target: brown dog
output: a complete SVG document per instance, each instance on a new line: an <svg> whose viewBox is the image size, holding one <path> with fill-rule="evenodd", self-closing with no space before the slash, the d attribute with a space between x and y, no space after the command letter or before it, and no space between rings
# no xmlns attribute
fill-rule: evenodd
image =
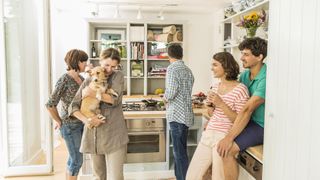
<svg viewBox="0 0 320 180"><path fill-rule="evenodd" d="M96 98L88 96L83 98L81 104L80 110L82 114L86 116L87 118L91 118L97 115L101 119L105 120L107 118L100 114L100 111L99 106L102 96L103 93L106 92L111 95L118 97L118 95L112 88L108 89L107 78L108 78L105 73L105 69L102 67L98 66L88 71L91 77L91 81L88 87L96 92ZM90 130L93 126L89 124L88 127Z"/></svg>

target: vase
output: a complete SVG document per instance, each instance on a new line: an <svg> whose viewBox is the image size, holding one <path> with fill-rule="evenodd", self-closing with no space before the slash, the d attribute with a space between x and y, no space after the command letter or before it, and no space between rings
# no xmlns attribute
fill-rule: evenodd
<svg viewBox="0 0 320 180"><path fill-rule="evenodd" d="M249 27L251 28L246 28L247 37L250 38L255 37L256 33L258 27Z"/></svg>

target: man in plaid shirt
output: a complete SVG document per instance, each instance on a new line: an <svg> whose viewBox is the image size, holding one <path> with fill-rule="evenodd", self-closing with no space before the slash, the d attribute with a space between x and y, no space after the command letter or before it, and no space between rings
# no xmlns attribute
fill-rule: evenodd
<svg viewBox="0 0 320 180"><path fill-rule="evenodd" d="M170 64L167 69L166 80L166 88L164 98L167 103L167 107L166 118L170 125L171 138L173 143L173 152L175 163L175 175L178 180L185 180L186 174L188 168L187 143L188 128L193 125L194 117L192 107L192 103L191 99L194 80L193 74L190 69L186 66L182 60L183 54L183 50L180 44L171 44L168 48L168 52Z"/></svg>

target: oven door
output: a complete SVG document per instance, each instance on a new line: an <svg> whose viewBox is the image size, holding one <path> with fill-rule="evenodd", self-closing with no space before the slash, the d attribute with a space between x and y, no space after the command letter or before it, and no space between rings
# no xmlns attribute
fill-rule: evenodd
<svg viewBox="0 0 320 180"><path fill-rule="evenodd" d="M127 163L135 163L156 162L165 162L165 135L164 131L154 131L146 132L141 131L137 132L130 132L128 133L129 137L129 142L127 148Z"/></svg>

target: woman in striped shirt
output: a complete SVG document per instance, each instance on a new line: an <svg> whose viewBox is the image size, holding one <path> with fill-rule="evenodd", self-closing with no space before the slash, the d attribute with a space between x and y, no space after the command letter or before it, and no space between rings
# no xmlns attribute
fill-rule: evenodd
<svg viewBox="0 0 320 180"><path fill-rule="evenodd" d="M208 106L208 112L211 117L207 123L206 128L203 134L191 161L187 174L187 179L192 180L201 180L209 167L212 165L212 179L217 180L224 180L224 172L222 159L217 152L216 145L228 132L231 128L236 117L249 98L248 88L243 84L239 83L237 80L239 73L239 66L231 54L227 52L221 52L213 55L212 66L212 71L215 78L219 78L220 82L212 86L209 92L207 101L213 106Z"/></svg>

